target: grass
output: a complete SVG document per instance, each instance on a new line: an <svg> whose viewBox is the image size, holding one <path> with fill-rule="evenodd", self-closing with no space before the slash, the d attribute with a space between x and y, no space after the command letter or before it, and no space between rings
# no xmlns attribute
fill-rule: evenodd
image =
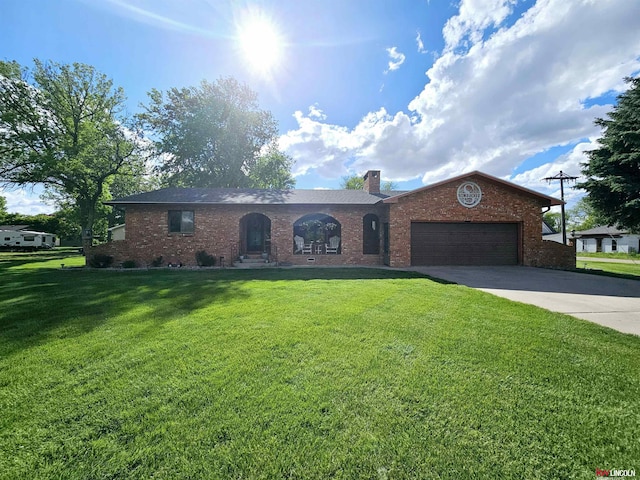
<svg viewBox="0 0 640 480"><path fill-rule="evenodd" d="M0 252L0 272L5 271L8 269L17 270L25 269L29 270L38 269L50 269L63 268L83 267L85 264L85 257L78 252L79 249L75 247L64 247L49 250L45 250L34 252Z"/></svg>
<svg viewBox="0 0 640 480"><path fill-rule="evenodd" d="M579 257L591 257L602 258L621 259L634 260L640 262L640 255L637 253L611 252L613 253L593 252L578 252L575 254Z"/></svg>
<svg viewBox="0 0 640 480"><path fill-rule="evenodd" d="M638 468L640 411L640 339L559 314L508 301L458 285L443 284L413 273L371 269L306 269L243 271L93 271L59 268L59 258L37 261L39 268L28 268L29 261L1 258L0 279L0 478L579 478L593 478L595 469Z"/></svg>
<svg viewBox="0 0 640 480"><path fill-rule="evenodd" d="M593 258L593 261L585 260L577 260L576 265L577 269L586 273L615 276L623 278L636 279L640 278L640 256L635 253L630 254L618 252L614 253L598 253L578 252L576 256L586 258ZM606 262L607 259L618 260L630 260L634 263L626 263Z"/></svg>
<svg viewBox="0 0 640 480"><path fill-rule="evenodd" d="M584 261L580 260L576 262L577 269L586 273L592 273L610 275L633 279L640 279L640 262L632 264L622 263L611 263L599 261Z"/></svg>

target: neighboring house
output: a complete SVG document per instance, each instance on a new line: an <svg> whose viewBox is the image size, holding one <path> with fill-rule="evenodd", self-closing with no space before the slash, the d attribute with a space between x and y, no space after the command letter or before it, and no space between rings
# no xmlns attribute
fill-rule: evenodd
<svg viewBox="0 0 640 480"><path fill-rule="evenodd" d="M108 237L110 241L120 241L125 240L126 235L125 234L125 224L121 224L108 228Z"/></svg>
<svg viewBox="0 0 640 480"><path fill-rule="evenodd" d="M116 264L129 259L146 266L162 255L164 263L195 265L198 251L225 258L226 266L242 255L265 255L271 263L296 265L388 265L394 267L426 265L518 265L575 268L575 250L571 247L543 240L540 232L543 208L562 204L559 200L480 172L469 173L408 192L380 192L380 171L369 171L364 177L364 190L286 190L168 188L106 202L126 211L126 240L104 244L91 249L88 255L105 254L113 256Z"/></svg>
<svg viewBox="0 0 640 480"><path fill-rule="evenodd" d="M597 227L589 230L571 232L571 234L576 240L576 252L586 252L595 253L597 252L610 253L620 252L625 253L639 252L640 235L631 233L627 230L622 230L615 227Z"/></svg>
<svg viewBox="0 0 640 480"><path fill-rule="evenodd" d="M559 232L554 231L556 230L544 220L542 222L542 233L543 237L550 235L555 235Z"/></svg>

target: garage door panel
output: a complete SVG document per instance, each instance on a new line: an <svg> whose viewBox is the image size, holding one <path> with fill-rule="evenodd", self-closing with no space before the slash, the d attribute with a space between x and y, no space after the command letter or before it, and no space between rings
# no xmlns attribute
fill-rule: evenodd
<svg viewBox="0 0 640 480"><path fill-rule="evenodd" d="M518 225L510 223L501 224L483 223L443 223L413 222L411 229L411 265L513 265L518 263Z"/></svg>

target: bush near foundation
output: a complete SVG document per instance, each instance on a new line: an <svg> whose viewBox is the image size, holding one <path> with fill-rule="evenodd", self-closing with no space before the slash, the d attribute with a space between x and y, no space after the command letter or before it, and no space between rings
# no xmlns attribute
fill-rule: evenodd
<svg viewBox="0 0 640 480"><path fill-rule="evenodd" d="M113 261L113 257L105 254L97 254L90 258L89 265L93 268L107 268L111 266Z"/></svg>
<svg viewBox="0 0 640 480"><path fill-rule="evenodd" d="M216 261L216 257L207 253L207 252L203 250L196 253L196 261L198 266L205 267L215 266Z"/></svg>

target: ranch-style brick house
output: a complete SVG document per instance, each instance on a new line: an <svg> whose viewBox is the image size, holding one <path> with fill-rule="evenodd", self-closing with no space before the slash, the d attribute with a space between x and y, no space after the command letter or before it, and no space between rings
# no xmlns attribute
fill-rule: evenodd
<svg viewBox="0 0 640 480"><path fill-rule="evenodd" d="M380 170L365 173L363 190L273 190L201 188L167 188L106 202L111 206L125 210L126 239L92 247L88 255L105 254L114 257L114 265L131 260L144 267L161 257L164 264L197 265L196 252L203 251L231 267L240 257L257 258L279 265L348 265L404 267L426 265L518 265L561 268L575 268L575 248L542 239L542 213L562 201L476 171L407 192L380 191Z"/></svg>

